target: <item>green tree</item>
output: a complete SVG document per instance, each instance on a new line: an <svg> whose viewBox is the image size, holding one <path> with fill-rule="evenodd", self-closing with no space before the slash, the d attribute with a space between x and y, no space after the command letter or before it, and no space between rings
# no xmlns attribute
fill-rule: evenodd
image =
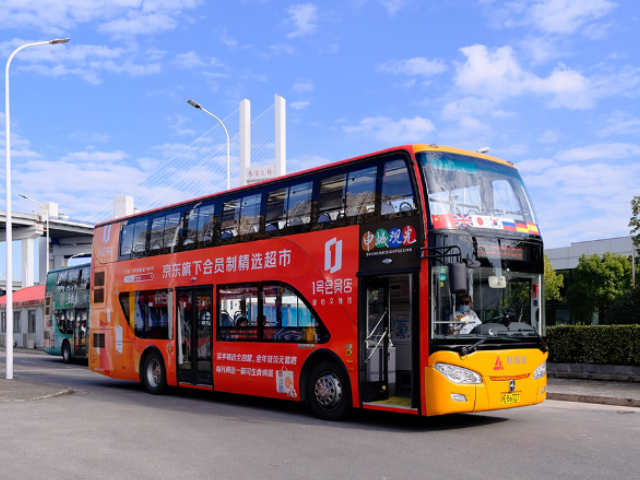
<svg viewBox="0 0 640 480"><path fill-rule="evenodd" d="M611 305L606 320L606 324L640 324L640 288L636 288L628 291Z"/></svg>
<svg viewBox="0 0 640 480"><path fill-rule="evenodd" d="M544 270L545 300L555 300L564 301L561 296L560 290L564 285L564 278L562 274L556 274L556 273L546 253L544 256Z"/></svg>
<svg viewBox="0 0 640 480"><path fill-rule="evenodd" d="M636 248L636 257L640 256L640 196L634 196L631 202L632 217L630 218L629 227L632 227L630 232L633 237L633 241Z"/></svg>
<svg viewBox="0 0 640 480"><path fill-rule="evenodd" d="M600 318L604 320L612 303L626 292L631 286L631 259L623 255L606 252L602 257L597 254L589 256L582 254L579 259L579 263L574 272L572 286L566 291L572 315L580 324L591 324L592 313L598 313Z"/></svg>

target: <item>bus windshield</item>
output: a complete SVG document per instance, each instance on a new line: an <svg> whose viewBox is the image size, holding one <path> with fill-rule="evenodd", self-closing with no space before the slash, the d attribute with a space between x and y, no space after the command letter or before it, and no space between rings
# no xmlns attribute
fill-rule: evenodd
<svg viewBox="0 0 640 480"><path fill-rule="evenodd" d="M504 164L474 157L439 151L425 151L417 154L427 184L430 212L435 228L463 228L467 227L501 229L524 233L538 234L534 213L520 175L516 169Z"/></svg>
<svg viewBox="0 0 640 480"><path fill-rule="evenodd" d="M542 248L539 244L510 239L451 235L438 237L436 241L441 245L458 245L465 260L466 291L459 293L450 292L449 278L451 266L443 262L433 261L430 268L432 309L431 340L461 341L478 337L497 338L503 337L522 338L541 335L544 329L542 314L544 307Z"/></svg>

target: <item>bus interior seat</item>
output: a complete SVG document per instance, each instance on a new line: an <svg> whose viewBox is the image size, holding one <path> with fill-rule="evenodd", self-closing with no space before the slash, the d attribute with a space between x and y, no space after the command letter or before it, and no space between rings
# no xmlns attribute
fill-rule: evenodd
<svg viewBox="0 0 640 480"><path fill-rule="evenodd" d="M268 224L267 226L266 224L265 230L266 232L270 232L277 231L278 229L276 225L272 224Z"/></svg>
<svg viewBox="0 0 640 480"><path fill-rule="evenodd" d="M395 213L393 207L390 203L383 203L381 206L381 215L390 215L394 213Z"/></svg>
<svg viewBox="0 0 640 480"><path fill-rule="evenodd" d="M331 217L327 214L321 214L318 218L318 223L324 223L329 222L331 221Z"/></svg>
<svg viewBox="0 0 640 480"><path fill-rule="evenodd" d="M234 237L233 233L229 231L222 232L221 239L227 239L232 238Z"/></svg>

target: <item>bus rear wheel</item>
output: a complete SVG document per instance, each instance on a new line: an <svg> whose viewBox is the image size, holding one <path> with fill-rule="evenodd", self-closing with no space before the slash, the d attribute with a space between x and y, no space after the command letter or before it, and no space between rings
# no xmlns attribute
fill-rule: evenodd
<svg viewBox="0 0 640 480"><path fill-rule="evenodd" d="M350 413L351 407L351 396L348 380L339 365L332 361L323 361L316 366L312 371L309 380L307 397L315 415L321 419L335 421L343 419Z"/></svg>
<svg viewBox="0 0 640 480"><path fill-rule="evenodd" d="M156 395L164 393L167 387L166 376L166 370L162 356L156 352L152 352L145 359L142 371L142 382L149 393Z"/></svg>
<svg viewBox="0 0 640 480"><path fill-rule="evenodd" d="M62 346L62 357L63 363L68 364L71 360L71 356L69 343L65 341Z"/></svg>

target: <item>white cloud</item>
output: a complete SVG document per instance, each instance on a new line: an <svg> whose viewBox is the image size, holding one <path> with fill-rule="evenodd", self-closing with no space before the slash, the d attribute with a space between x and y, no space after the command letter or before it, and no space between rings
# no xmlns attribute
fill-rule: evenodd
<svg viewBox="0 0 640 480"><path fill-rule="evenodd" d="M120 36L125 35L148 34L175 28L177 24L176 20L183 11L191 9L200 4L202 0L8 0L4 0L0 6L0 28L14 28L18 25L22 28L32 28L53 34L60 34L74 28L78 25L90 22L99 22L98 30Z"/></svg>
<svg viewBox="0 0 640 480"><path fill-rule="evenodd" d="M122 151L118 150L111 152L88 152L84 151L76 152L70 152L61 158L63 160L67 161L90 162L118 162L131 156Z"/></svg>
<svg viewBox="0 0 640 480"><path fill-rule="evenodd" d="M286 44L278 44L274 45L271 45L269 48L272 55L277 55L286 54L290 55L294 53L295 53L295 49L291 46Z"/></svg>
<svg viewBox="0 0 640 480"><path fill-rule="evenodd" d="M517 168L521 173L530 173L534 174L539 173L545 170L558 165L557 161L550 159L541 158L534 160L527 160L515 163Z"/></svg>
<svg viewBox="0 0 640 480"><path fill-rule="evenodd" d="M185 69L191 69L201 67L221 66L221 64L216 58L203 56L198 54L194 51L192 51L185 53L177 54L175 58L174 63L178 68Z"/></svg>
<svg viewBox="0 0 640 480"><path fill-rule="evenodd" d="M297 79L292 87L292 91L299 93L307 93L313 91L315 87L313 81L306 79Z"/></svg>
<svg viewBox="0 0 640 480"><path fill-rule="evenodd" d="M408 5L408 0L380 0L380 4L388 11L389 15L393 16L399 11Z"/></svg>
<svg viewBox="0 0 640 480"><path fill-rule="evenodd" d="M618 159L622 159L632 157L640 157L640 145L636 144L622 143L602 143L598 144L592 144L587 146L564 150L561 150L556 156L557 159L565 161L609 160Z"/></svg>
<svg viewBox="0 0 640 480"><path fill-rule="evenodd" d="M491 112L491 116L495 118L508 118L513 117L517 114L515 112L499 110L494 110L496 111Z"/></svg>
<svg viewBox="0 0 640 480"><path fill-rule="evenodd" d="M288 22L293 23L295 29L287 35L290 38L313 34L317 30L318 8L315 4L308 3L290 6L287 11L290 16Z"/></svg>
<svg viewBox="0 0 640 480"><path fill-rule="evenodd" d="M147 35L174 29L177 24L175 18L171 15L163 13L156 13L144 14L137 12L128 12L126 16L110 21L98 26L97 30L104 33L108 33L115 37L125 37L138 35L142 34Z"/></svg>
<svg viewBox="0 0 640 480"><path fill-rule="evenodd" d="M531 94L549 97L548 108L592 109L598 99L623 93L627 94L634 91L640 84L640 68L624 68L610 74L601 73L588 77L561 64L552 71L546 78L540 77L522 67L517 60L513 49L507 46L499 48L492 52L484 45L474 45L460 49L467 58L463 64L458 64L454 81L457 88L465 94L487 99L497 103L505 98Z"/></svg>
<svg viewBox="0 0 640 480"><path fill-rule="evenodd" d="M618 5L610 0L520 0L505 3L491 2L485 2L488 6L487 12L495 26L510 28L528 26L548 34L570 34L574 33L584 26L593 25L589 23L607 15Z"/></svg>
<svg viewBox="0 0 640 480"><path fill-rule="evenodd" d="M616 7L615 3L608 0L539 0L534 2L526 14L526 20L540 30L551 33L572 33L590 21L604 16L608 14Z"/></svg>
<svg viewBox="0 0 640 480"><path fill-rule="evenodd" d="M375 117L368 117L360 121L359 125L351 126L343 126L343 131L350 133L361 133L372 137L381 142L391 143L396 145L402 143L423 142L427 140L427 135L435 129L434 124L428 119L416 116L412 119L403 118L399 121L395 121L388 117L379 116Z"/></svg>
<svg viewBox="0 0 640 480"><path fill-rule="evenodd" d="M185 128L185 125L192 121L190 118L178 114L167 119L170 128L174 129L178 135L186 135L193 136L197 133L192 129Z"/></svg>
<svg viewBox="0 0 640 480"><path fill-rule="evenodd" d="M568 246L570 242L589 239L628 235L629 201L637 191L637 185L640 180L640 162L629 164L618 164L607 161L593 164L567 164L555 163L551 160L540 159L521 162L517 165L523 174L523 178L532 196L545 242L548 247Z"/></svg>
<svg viewBox="0 0 640 480"><path fill-rule="evenodd" d="M391 60L377 66L376 71L394 74L421 75L425 77L428 77L442 73L447 70L448 67L444 61L439 59L430 60L423 57L416 57L406 60Z"/></svg>
<svg viewBox="0 0 640 480"><path fill-rule="evenodd" d="M561 136L561 132L556 129L552 129L554 130L548 130L538 137L538 141L542 143L554 143L558 141Z"/></svg>
<svg viewBox="0 0 640 480"><path fill-rule="evenodd" d="M19 70L32 72L47 76L56 77L68 75L76 75L93 85L101 83L100 73L104 72L117 73L123 73L133 76L138 76L155 74L161 71L161 64L157 62L143 64L135 62L140 53L135 48L130 50L122 48L111 48L101 45L80 44L80 45L65 44L53 46L44 46L40 48L26 49L21 57L21 63L27 63L27 66L17 66ZM22 39L14 39L10 41L0 43L0 53L8 56L17 46L29 42ZM155 50L151 56L147 50L141 54L146 58L163 56L164 52Z"/></svg>
<svg viewBox="0 0 640 480"><path fill-rule="evenodd" d="M175 157L186 152L189 147L189 144L171 143L165 143L165 144L152 147L153 150L158 151L167 159Z"/></svg>
<svg viewBox="0 0 640 480"><path fill-rule="evenodd" d="M290 107L295 110L300 110L304 109L309 106L310 102L311 101L294 101L289 104Z"/></svg>
<svg viewBox="0 0 640 480"><path fill-rule="evenodd" d="M107 143L110 139L110 135L96 133L74 132L68 136L73 140L84 142L101 143Z"/></svg>
<svg viewBox="0 0 640 480"><path fill-rule="evenodd" d="M598 131L598 136L603 137L614 135L627 135L640 134L640 120L632 115L622 111L616 110L605 119L606 126Z"/></svg>

